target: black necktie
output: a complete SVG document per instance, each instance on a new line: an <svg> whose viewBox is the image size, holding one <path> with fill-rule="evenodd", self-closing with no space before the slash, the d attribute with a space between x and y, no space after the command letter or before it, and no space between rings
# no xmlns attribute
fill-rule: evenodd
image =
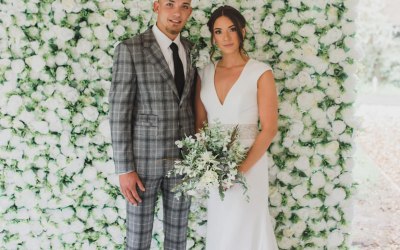
<svg viewBox="0 0 400 250"><path fill-rule="evenodd" d="M175 43L171 43L170 47L173 53L174 70L175 72L174 78L177 90L178 90L179 97L181 97L183 91L185 80L183 65L178 52L178 47Z"/></svg>

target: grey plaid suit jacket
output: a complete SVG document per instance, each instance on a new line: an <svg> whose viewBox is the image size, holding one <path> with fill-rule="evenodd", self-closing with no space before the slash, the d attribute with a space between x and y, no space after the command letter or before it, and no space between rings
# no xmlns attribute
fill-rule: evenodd
<svg viewBox="0 0 400 250"><path fill-rule="evenodd" d="M194 85L195 69L191 64L190 55L191 43L182 37L181 42L185 48L187 57L187 70L182 98L179 98L172 74L150 27L146 32L119 43L115 51L112 78L112 83L109 95L110 109L110 122L114 162L117 173L136 171L141 176L163 176L173 165L173 159L180 157L180 150L175 146L175 141L183 137L194 133Z"/></svg>

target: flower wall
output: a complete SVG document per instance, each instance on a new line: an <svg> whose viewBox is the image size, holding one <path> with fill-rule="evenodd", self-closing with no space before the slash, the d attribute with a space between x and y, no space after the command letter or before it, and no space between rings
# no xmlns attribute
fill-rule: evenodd
<svg viewBox="0 0 400 250"><path fill-rule="evenodd" d="M101 1L77 0L1 0L0 5L0 219L0 249L28 248L33 249L122 249L125 233L125 201L118 189L118 177L114 174L108 117L108 93L111 82L112 59L115 46L119 41L146 30L156 20L152 10L152 1L129 0ZM280 125L279 132L269 150L270 160L270 209L280 249L331 248L347 248L349 244L353 183L351 178L353 142L353 135L356 125L353 115L355 61L359 56L354 49L354 24L356 0L270 0L218 1L192 0L193 14L183 34L196 44L196 66L201 67L209 61L209 33L205 24L212 11L221 4L228 4L240 9L248 22L246 48L251 57L268 63L273 67L280 98ZM194 201L189 224L188 249L202 249L204 245L206 211L203 204ZM153 248L160 249L163 241L161 222L162 212L159 207L154 229Z"/></svg>

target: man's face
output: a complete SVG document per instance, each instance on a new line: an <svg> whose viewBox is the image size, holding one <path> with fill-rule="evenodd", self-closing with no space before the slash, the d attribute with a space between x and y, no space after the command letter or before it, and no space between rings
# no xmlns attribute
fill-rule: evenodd
<svg viewBox="0 0 400 250"><path fill-rule="evenodd" d="M153 9L158 15L157 20L157 24L158 28L172 40L174 40L181 31L186 23L192 11L191 4L191 0L161 0L154 2Z"/></svg>

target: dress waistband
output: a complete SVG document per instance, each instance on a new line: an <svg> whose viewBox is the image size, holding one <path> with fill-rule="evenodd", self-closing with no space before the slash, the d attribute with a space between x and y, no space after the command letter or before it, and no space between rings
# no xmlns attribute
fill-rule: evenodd
<svg viewBox="0 0 400 250"><path fill-rule="evenodd" d="M256 124L218 124L224 129L228 129L226 130L232 129L236 126L238 126L239 135L237 139L242 140L255 139L259 132L258 125ZM210 124L211 128L213 125L214 124Z"/></svg>

